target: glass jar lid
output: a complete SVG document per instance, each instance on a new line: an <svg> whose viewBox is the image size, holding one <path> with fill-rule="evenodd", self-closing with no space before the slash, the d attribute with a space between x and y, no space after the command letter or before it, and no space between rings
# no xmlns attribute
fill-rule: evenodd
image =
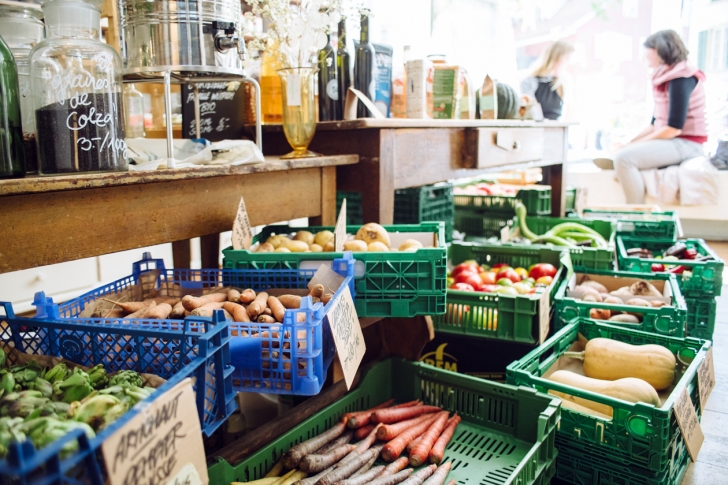
<svg viewBox="0 0 728 485"><path fill-rule="evenodd" d="M12 5L0 5L0 34L11 50L22 49L31 49L44 38L44 25L42 21L43 13L37 8Z"/></svg>

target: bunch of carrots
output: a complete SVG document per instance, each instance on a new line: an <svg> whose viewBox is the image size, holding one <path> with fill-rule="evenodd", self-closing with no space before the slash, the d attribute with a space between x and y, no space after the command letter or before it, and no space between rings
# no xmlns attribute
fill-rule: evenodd
<svg viewBox="0 0 728 485"><path fill-rule="evenodd" d="M209 290L207 294L200 296L187 295L181 298L165 297L150 298L140 302L124 302L103 298L102 299L113 304L113 308L102 315L94 315L106 318L165 319L180 319L192 316L211 317L215 310L223 310L226 318L235 322L282 323L286 309L298 309L301 305L301 295L286 295L274 296L264 292L256 292L252 289L239 290L234 288L217 287ZM316 302L320 301L326 304L334 295L330 292L325 291L324 286L319 284L312 288L310 294Z"/></svg>
<svg viewBox="0 0 728 485"><path fill-rule="evenodd" d="M417 400L393 406L393 399L369 410L345 414L341 421L325 432L291 448L266 476L247 485L413 485L444 485L451 467L451 462L441 464L445 450L461 419L457 414L449 418L449 413L435 406L427 406ZM373 467L380 456L391 464ZM429 465L415 472L414 468L428 462ZM360 440L353 444L349 444L352 439ZM279 476L285 469L290 469L287 473ZM446 485L454 485L456 481L452 480ZM409 456L402 456L406 450Z"/></svg>

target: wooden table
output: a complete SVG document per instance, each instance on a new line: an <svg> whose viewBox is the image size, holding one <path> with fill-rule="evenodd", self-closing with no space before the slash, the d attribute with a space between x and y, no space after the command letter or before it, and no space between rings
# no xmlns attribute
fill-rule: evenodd
<svg viewBox="0 0 728 485"><path fill-rule="evenodd" d="M446 120L378 119L367 118L349 121L319 123L310 150L325 154L357 153L361 162L355 166L341 166L337 168L337 190L361 192L365 220L387 224L393 222L394 190L502 171L538 167L544 168L544 182L552 186L552 214L563 215L564 193L562 189L562 167L566 160L568 123L558 122L541 122L510 120ZM278 155L291 151L279 124L264 126L264 153Z"/></svg>
<svg viewBox="0 0 728 485"><path fill-rule="evenodd" d="M231 229L240 197L244 196L252 226L261 225L303 217L314 217L316 224L335 225L336 166L358 163L357 155L338 155L286 162L276 157L267 157L265 163L237 166L203 166L183 169L15 179L0 180L0 226L3 230L3 241L0 247L0 273L13 271L175 241L175 262L189 267L189 243L185 254L184 242L191 238L218 234ZM216 266L219 250L203 256L203 268L213 257Z"/></svg>

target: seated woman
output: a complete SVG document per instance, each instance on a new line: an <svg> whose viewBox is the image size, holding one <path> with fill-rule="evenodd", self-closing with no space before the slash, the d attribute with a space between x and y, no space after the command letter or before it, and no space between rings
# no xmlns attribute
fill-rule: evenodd
<svg viewBox="0 0 728 485"><path fill-rule="evenodd" d="M704 155L703 145L707 140L707 127L705 111L705 96L703 86L705 75L695 67L686 63L688 52L677 33L671 30L655 32L644 43L646 60L649 67L655 69L652 79L654 110L651 124L625 146L615 146L614 167L629 204L644 204L645 189L640 170L658 168L679 164L683 161Z"/></svg>

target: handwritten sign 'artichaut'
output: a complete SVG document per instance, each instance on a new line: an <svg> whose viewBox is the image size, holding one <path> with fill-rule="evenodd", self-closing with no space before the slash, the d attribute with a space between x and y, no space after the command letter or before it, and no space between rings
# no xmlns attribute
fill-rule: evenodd
<svg viewBox="0 0 728 485"><path fill-rule="evenodd" d="M366 350L363 334L350 290L347 286L329 310L328 317L335 344L348 390L350 388Z"/></svg>
<svg viewBox="0 0 728 485"><path fill-rule="evenodd" d="M195 401L195 393L190 379L185 379L146 407L105 441L101 448L108 475L108 482L112 485L167 485L175 482L182 474L188 477L189 473L180 473L193 467L200 484L208 484L208 479L205 455Z"/></svg>

